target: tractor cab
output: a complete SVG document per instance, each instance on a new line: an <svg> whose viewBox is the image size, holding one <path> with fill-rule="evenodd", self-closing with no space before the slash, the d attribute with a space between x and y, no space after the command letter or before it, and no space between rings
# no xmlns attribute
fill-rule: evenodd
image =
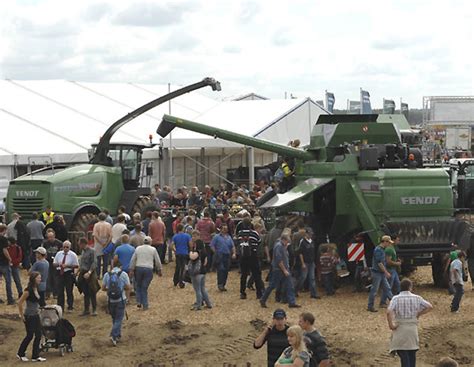
<svg viewBox="0 0 474 367"><path fill-rule="evenodd" d="M117 167L121 168L123 184L125 190L135 190L140 186L142 167L142 159L143 149L148 148L152 148L156 144L143 145L127 143L110 143L108 147L106 166ZM151 167L147 167L146 175L153 175L150 171ZM94 152L97 147L96 143L93 147Z"/></svg>

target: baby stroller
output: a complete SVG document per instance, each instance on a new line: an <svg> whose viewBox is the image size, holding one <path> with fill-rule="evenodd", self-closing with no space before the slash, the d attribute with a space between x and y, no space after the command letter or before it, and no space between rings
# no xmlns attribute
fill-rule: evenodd
<svg viewBox="0 0 474 367"><path fill-rule="evenodd" d="M60 355L64 356L65 352L73 352L72 339L75 335L75 330L72 324L67 320L62 318L62 308L58 305L48 305L40 309L40 320L42 328L43 339L40 347L42 351L47 352L51 348L59 349Z"/></svg>

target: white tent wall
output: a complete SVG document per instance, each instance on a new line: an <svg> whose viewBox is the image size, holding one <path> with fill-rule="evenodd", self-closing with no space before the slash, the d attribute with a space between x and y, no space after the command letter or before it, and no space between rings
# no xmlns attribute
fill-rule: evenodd
<svg viewBox="0 0 474 367"><path fill-rule="evenodd" d="M3 200L6 196L7 191L10 180L13 178L12 166L0 166L0 200Z"/></svg>

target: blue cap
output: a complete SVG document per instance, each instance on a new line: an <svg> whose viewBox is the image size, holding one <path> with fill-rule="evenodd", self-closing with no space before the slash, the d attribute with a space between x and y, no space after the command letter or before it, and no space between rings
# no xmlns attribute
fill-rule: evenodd
<svg viewBox="0 0 474 367"><path fill-rule="evenodd" d="M276 319L283 319L287 317L286 312L282 309L276 309L273 314L273 318Z"/></svg>

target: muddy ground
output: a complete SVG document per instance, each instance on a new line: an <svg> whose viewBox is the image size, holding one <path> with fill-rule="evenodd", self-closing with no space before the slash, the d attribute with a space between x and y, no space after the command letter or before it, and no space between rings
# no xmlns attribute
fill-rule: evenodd
<svg viewBox="0 0 474 367"><path fill-rule="evenodd" d="M198 312L190 312L190 306L194 301L194 293L190 284L184 289L173 288L171 278L174 264L165 265L164 277L154 278L150 288L150 308L147 312L136 309L134 301L128 308L128 320L124 321L123 339L117 348L112 347L108 336L111 325L110 317L105 313L106 301L104 292L99 293L99 316L84 318L79 316L82 306L82 298L76 293L75 311L65 316L76 326L77 335L74 339L74 352L61 357L55 349L43 354L48 360L45 365L64 366L176 366L246 366L248 362L253 366L264 366L266 362L266 349L255 350L252 345L254 339L266 322L270 321L273 309L282 305L275 303L272 295L268 302L269 309L262 309L251 293L247 300L239 300L239 280L237 270L232 271L229 277L228 292L223 293L217 292L215 272L207 276L208 288L215 307ZM303 309L287 309L289 322L295 323L301 310L312 311L317 316L316 326L327 338L335 366L398 366L398 360L387 353L390 334L383 311L373 314L366 311L367 293L353 293L351 287L346 285L338 289L336 296L316 300L310 299L308 293L304 293L297 299ZM434 311L423 317L420 324L421 349L418 353L418 366L432 366L443 356L452 356L463 366L474 366L474 295L470 283L466 284L466 291L459 314L449 313L450 296L444 291L430 286L430 268L424 267L412 276L416 285L415 291L434 305ZM17 316L17 307L1 304L0 309L0 366L19 365L15 358L17 348L24 335L24 328ZM0 283L0 297L5 300L5 286ZM28 357L32 354L29 348Z"/></svg>

